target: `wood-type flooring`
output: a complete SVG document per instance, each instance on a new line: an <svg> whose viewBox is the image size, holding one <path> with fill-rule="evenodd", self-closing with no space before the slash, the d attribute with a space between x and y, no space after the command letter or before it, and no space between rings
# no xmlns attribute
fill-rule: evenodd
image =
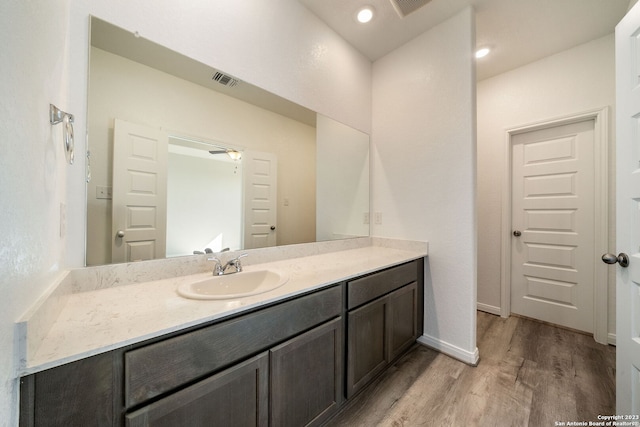
<svg viewBox="0 0 640 427"><path fill-rule="evenodd" d="M598 415L615 415L615 347L598 344L589 336L532 320L513 316L507 319L478 311L477 343L481 355L478 367L473 367L423 346L416 345L347 405L327 426L369 427L376 426L518 426L539 427L581 425L577 422L598 422Z"/></svg>

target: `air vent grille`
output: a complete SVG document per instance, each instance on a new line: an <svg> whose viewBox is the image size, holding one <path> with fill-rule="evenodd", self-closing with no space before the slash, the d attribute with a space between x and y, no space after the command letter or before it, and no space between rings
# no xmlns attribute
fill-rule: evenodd
<svg viewBox="0 0 640 427"><path fill-rule="evenodd" d="M240 80L228 75L218 71L217 71L212 75L212 80L213 80L225 86L229 87L233 87L237 86L240 82Z"/></svg>
<svg viewBox="0 0 640 427"><path fill-rule="evenodd" d="M398 14L401 18L413 12L429 3L432 0L389 0Z"/></svg>

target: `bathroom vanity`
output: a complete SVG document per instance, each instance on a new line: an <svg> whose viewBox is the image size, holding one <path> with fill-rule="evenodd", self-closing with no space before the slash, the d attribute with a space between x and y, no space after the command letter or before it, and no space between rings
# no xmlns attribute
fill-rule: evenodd
<svg viewBox="0 0 640 427"><path fill-rule="evenodd" d="M307 277L310 287L299 286L304 273L296 273L292 266L290 283L279 290L280 296L251 297L256 302L239 309L218 313L215 317L196 324L46 369L35 368L21 379L20 425L178 426L221 425L297 426L322 424L335 414L346 401L361 391L394 360L406 351L422 333L424 254L382 248L366 249L308 257L299 262L321 265L358 254L368 259L333 266L340 278L326 282L327 276L315 283ZM390 265L370 269L384 258L389 255ZM345 275L346 269L362 269L365 264L369 266L365 271ZM207 305L208 301L186 301L186 305ZM295 266L295 260L290 260L288 265Z"/></svg>

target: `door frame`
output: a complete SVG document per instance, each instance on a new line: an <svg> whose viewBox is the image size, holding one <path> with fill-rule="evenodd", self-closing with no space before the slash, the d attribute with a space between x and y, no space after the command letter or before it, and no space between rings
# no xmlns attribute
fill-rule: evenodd
<svg viewBox="0 0 640 427"><path fill-rule="evenodd" d="M513 135L589 120L594 120L594 198L595 202L594 223L594 261L593 265L594 287L594 338L597 342L605 344L610 342L608 331L608 291L609 287L608 270L605 264L599 261L599 254L608 253L609 229L608 225L609 191L609 168L608 164L609 154L609 106L599 109L507 129L504 147L505 164L502 187L501 244L501 298L500 313L501 317L509 317L511 313L511 244L512 220L511 216L512 196L512 159Z"/></svg>

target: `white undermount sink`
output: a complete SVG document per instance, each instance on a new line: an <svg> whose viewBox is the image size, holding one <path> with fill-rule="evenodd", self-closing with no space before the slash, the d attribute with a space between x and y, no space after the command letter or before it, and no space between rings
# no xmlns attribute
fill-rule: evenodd
<svg viewBox="0 0 640 427"><path fill-rule="evenodd" d="M270 291L284 285L288 280L288 276L276 270L265 270L247 271L219 276L215 276L194 282L185 283L179 286L177 290L178 294L184 297L192 299L211 300L239 298L258 294Z"/></svg>

